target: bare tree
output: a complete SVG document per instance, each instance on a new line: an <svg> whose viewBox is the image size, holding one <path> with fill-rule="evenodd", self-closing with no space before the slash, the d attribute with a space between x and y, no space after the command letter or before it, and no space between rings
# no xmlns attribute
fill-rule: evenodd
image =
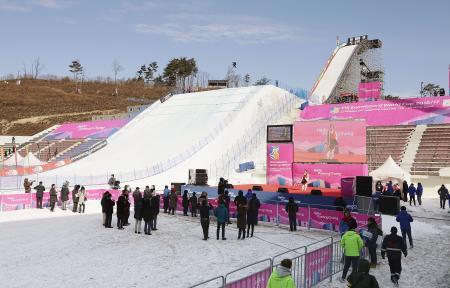
<svg viewBox="0 0 450 288"><path fill-rule="evenodd" d="M116 60L114 60L112 64L112 68L114 75L114 83L117 87L117 77L120 72L123 71L124 67L120 65L120 63Z"/></svg>
<svg viewBox="0 0 450 288"><path fill-rule="evenodd" d="M33 79L37 79L40 74L44 68L45 66L41 63L40 58L41 57L37 57L34 61L32 65L31 70L32 77Z"/></svg>

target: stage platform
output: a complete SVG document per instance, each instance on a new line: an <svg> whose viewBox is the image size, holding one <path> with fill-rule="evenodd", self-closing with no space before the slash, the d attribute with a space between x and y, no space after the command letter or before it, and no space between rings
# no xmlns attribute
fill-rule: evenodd
<svg viewBox="0 0 450 288"><path fill-rule="evenodd" d="M309 195L311 194L311 190L315 189L317 190L321 190L322 194L322 196L337 197L341 196L341 190L336 188L329 188L311 187L307 187L307 191L303 191L302 192L301 187L291 186L284 186L265 184L247 184L243 185L234 185L234 189L243 190L245 194L248 189L252 189L253 186L260 186L262 187L264 192L277 192L278 188L282 187L283 188L287 188L289 192L289 194L294 194Z"/></svg>

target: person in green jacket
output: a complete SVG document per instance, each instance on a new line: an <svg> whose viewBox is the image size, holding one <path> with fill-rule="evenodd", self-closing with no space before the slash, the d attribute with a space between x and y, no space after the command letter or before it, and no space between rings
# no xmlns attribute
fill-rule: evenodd
<svg viewBox="0 0 450 288"><path fill-rule="evenodd" d="M349 269L351 264L352 268L352 272L356 272L358 265L358 261L360 257L360 252L364 245L362 240L358 233L354 232L357 227L356 220L352 219L349 223L349 230L342 235L341 244L344 250L345 259L342 277L340 281L344 283Z"/></svg>
<svg viewBox="0 0 450 288"><path fill-rule="evenodd" d="M267 288L294 288L295 286L294 280L292 279L291 274L292 261L289 259L283 259L280 264L272 273L269 279L267 284Z"/></svg>

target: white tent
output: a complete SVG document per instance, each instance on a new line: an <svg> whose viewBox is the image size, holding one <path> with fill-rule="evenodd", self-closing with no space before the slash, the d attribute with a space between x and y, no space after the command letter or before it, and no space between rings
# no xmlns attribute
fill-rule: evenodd
<svg viewBox="0 0 450 288"><path fill-rule="evenodd" d="M15 166L16 164L16 157L13 155L10 157L6 160L5 160L3 164L6 166ZM23 157L18 153L17 154L17 162L18 166L21 160L22 162Z"/></svg>
<svg viewBox="0 0 450 288"><path fill-rule="evenodd" d="M19 164L17 165L24 166L36 166L44 164L30 152L19 162Z"/></svg>
<svg viewBox="0 0 450 288"><path fill-rule="evenodd" d="M395 162L391 156L389 156L385 163L375 170L368 174L374 178L374 180L398 180L399 183L404 180L408 182L410 182L411 175L407 172L405 171L396 163Z"/></svg>
<svg viewBox="0 0 450 288"><path fill-rule="evenodd" d="M442 177L450 177L450 167L444 167L446 168L441 168L439 171L439 176Z"/></svg>

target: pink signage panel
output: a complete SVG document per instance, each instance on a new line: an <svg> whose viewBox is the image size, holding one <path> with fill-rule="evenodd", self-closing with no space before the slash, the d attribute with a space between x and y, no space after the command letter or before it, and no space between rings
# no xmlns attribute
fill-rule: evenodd
<svg viewBox="0 0 450 288"><path fill-rule="evenodd" d="M450 96L437 97L415 98L396 100L383 100L368 102L353 103L331 104L308 106L300 112L299 120L304 120L357 119L365 119L368 126L403 125L436 124L441 124L450 123Z"/></svg>
<svg viewBox="0 0 450 288"><path fill-rule="evenodd" d="M366 126L365 121L356 120L344 121L324 120L326 121L297 121L294 125L294 162L300 162L353 163L366 163Z"/></svg>
<svg viewBox="0 0 450 288"><path fill-rule="evenodd" d="M367 101L379 99L381 96L381 82L377 81L375 82L371 82L359 83L358 88L358 97L360 101Z"/></svg>
<svg viewBox="0 0 450 288"><path fill-rule="evenodd" d="M268 280L271 274L271 267L268 267L268 268L238 280L226 284L225 288L240 288L244 287L261 288L266 288L267 286Z"/></svg>
<svg viewBox="0 0 450 288"><path fill-rule="evenodd" d="M315 164L295 163L293 165L293 182L294 186L300 186L303 175L305 170L307 170L309 175L309 184L315 187L328 188L339 188L341 184L341 178L353 177L358 176L368 176L368 164L325 164L319 163Z"/></svg>
<svg viewBox="0 0 450 288"><path fill-rule="evenodd" d="M128 121L127 119L118 119L116 120L103 120L87 122L74 123L70 123L64 124L60 126L49 134L48 139L63 139L72 138L76 139L83 138L87 138L102 139L107 138L124 126Z"/></svg>
<svg viewBox="0 0 450 288"><path fill-rule="evenodd" d="M318 283L324 279L330 276L332 272L331 269L332 253L333 248L331 244L326 246L310 252L306 253L305 257L306 273L306 287L310 287Z"/></svg>
<svg viewBox="0 0 450 288"><path fill-rule="evenodd" d="M267 184L274 184L284 186L292 186L292 173L293 151L293 143L267 143Z"/></svg>

